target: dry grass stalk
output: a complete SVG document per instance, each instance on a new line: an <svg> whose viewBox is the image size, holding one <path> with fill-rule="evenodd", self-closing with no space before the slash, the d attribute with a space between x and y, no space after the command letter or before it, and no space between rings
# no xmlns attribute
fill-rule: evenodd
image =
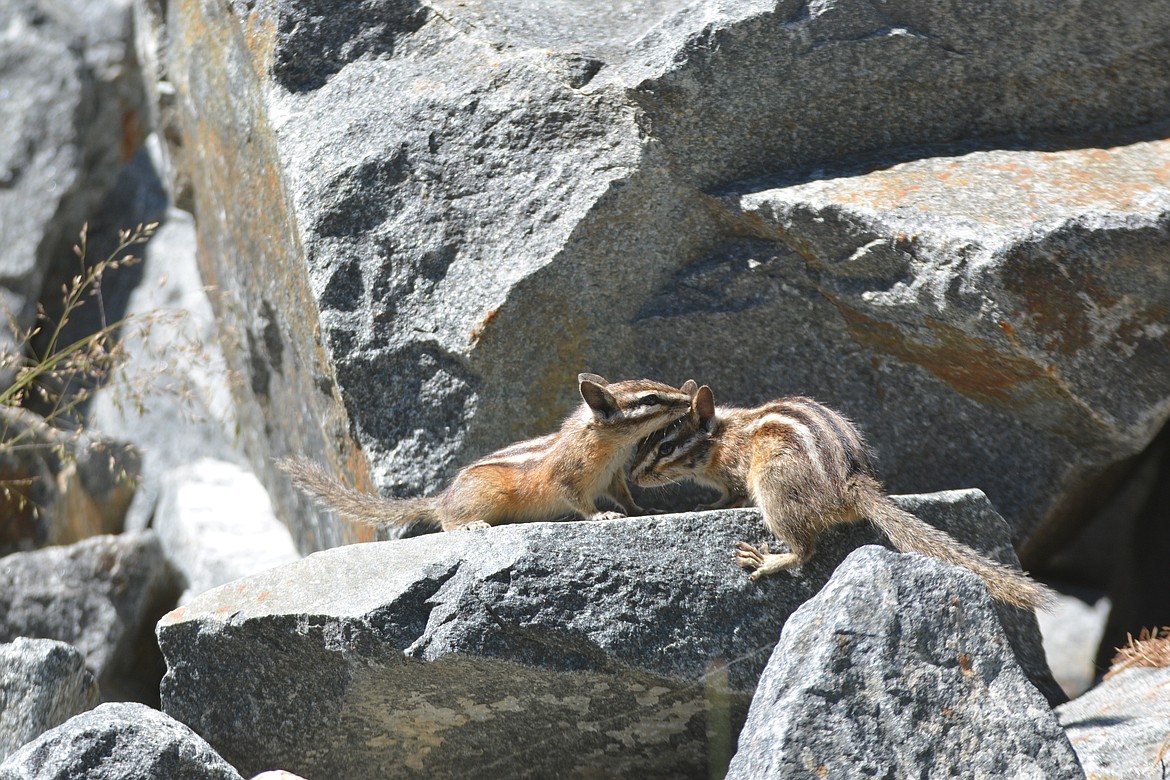
<svg viewBox="0 0 1170 780"><path fill-rule="evenodd" d="M1140 667L1159 668L1170 668L1170 626L1159 629L1143 628L1136 639L1131 635L1127 635L1127 645L1118 649L1111 662L1111 667L1103 679L1108 679L1127 669Z"/></svg>
<svg viewBox="0 0 1170 780"><path fill-rule="evenodd" d="M185 399L191 392L179 375L178 366L203 357L203 347L193 340L179 345L167 344L167 355L154 355L150 331L163 324L179 333L186 311L160 310L131 315L115 321L107 320L101 284L105 274L141 261L127 250L148 242L158 225L154 222L119 232L118 246L104 259L91 265L86 262L87 229L83 227L75 252L80 271L61 289L63 308L56 322L39 305L35 324L23 330L9 312L10 346L0 345L0 375L13 377L7 386L0 388L0 407L17 411L29 406L36 407L41 416L19 413L20 425L14 425L12 415L0 415L0 461L24 451L36 451L62 465L74 459L73 448L85 433L84 407L101 387L111 388L110 398L118 409L130 408L140 414L146 410L148 396L161 392ZM99 326L96 332L65 342L66 324L86 305L97 307ZM23 505L28 488L27 479L0 479L0 499ZM133 374L126 372L130 356L126 344L132 344L137 355L147 354L152 360L138 360ZM124 472L119 472L118 479L129 478ZM111 457L111 473L117 470ZM46 345L37 351L35 342Z"/></svg>

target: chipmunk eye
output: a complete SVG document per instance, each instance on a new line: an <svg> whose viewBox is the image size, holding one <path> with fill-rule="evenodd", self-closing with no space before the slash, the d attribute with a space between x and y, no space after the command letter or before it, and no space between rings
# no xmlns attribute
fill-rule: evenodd
<svg viewBox="0 0 1170 780"><path fill-rule="evenodd" d="M648 394L650 395L643 396L640 400L640 404L645 406L656 405L660 404L660 399L658 395L654 394Z"/></svg>
<svg viewBox="0 0 1170 780"><path fill-rule="evenodd" d="M672 442L663 442L658 449L658 454L661 456L669 456L675 449L676 445Z"/></svg>

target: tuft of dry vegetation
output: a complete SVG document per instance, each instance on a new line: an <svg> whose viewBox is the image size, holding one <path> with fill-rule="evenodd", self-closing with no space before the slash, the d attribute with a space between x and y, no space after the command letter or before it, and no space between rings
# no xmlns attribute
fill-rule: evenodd
<svg viewBox="0 0 1170 780"><path fill-rule="evenodd" d="M175 310L158 310L109 320L101 289L105 275L142 261L131 251L151 239L159 223L151 223L120 231L116 248L106 258L91 264L86 258L87 228L83 227L75 251L79 271L61 288L62 304L59 315L52 317L39 304L33 325L23 329L10 311L8 315L9 338L0 343L0 463L13 463L15 459L41 457L60 468L76 460L75 448L84 438L86 447L102 447L100 442L88 440L84 411L96 391L107 386L115 406L143 413L150 395L164 391L182 397L188 392L181 380L167 381L181 362L198 359L199 344L184 345L149 363L151 369L144 371L139 360L133 373L127 371L130 343L138 351L151 349L150 330L164 324L178 328L186 312ZM0 475L0 506L37 509L29 477L17 477L5 467ZM96 312L97 327L85 335L69 337L67 325L84 309L87 316ZM130 479L111 454L109 461L110 472L120 480Z"/></svg>
<svg viewBox="0 0 1170 780"><path fill-rule="evenodd" d="M1170 627L1153 628L1143 628L1137 638L1127 634L1127 645L1118 649L1111 662L1110 670L1104 675L1105 680L1128 669L1141 667L1156 668L1170 668Z"/></svg>

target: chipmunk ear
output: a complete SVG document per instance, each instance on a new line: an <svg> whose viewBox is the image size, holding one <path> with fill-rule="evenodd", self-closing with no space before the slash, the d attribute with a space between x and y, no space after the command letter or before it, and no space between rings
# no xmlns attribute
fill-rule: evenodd
<svg viewBox="0 0 1170 780"><path fill-rule="evenodd" d="M578 382L581 383L588 381L592 382L602 387L608 386L609 382L599 375L591 373L578 373Z"/></svg>
<svg viewBox="0 0 1170 780"><path fill-rule="evenodd" d="M692 399L692 409L698 416L701 423L706 427L715 414L715 407L713 393L709 386L704 385L697 390Z"/></svg>
<svg viewBox="0 0 1170 780"><path fill-rule="evenodd" d="M699 388L694 379L689 379L681 386L680 390L693 398Z"/></svg>
<svg viewBox="0 0 1170 780"><path fill-rule="evenodd" d="M607 417L617 412L618 405L615 398L606 388L590 377L595 377L604 383L605 379L589 374L580 374L579 388L582 398L593 411Z"/></svg>

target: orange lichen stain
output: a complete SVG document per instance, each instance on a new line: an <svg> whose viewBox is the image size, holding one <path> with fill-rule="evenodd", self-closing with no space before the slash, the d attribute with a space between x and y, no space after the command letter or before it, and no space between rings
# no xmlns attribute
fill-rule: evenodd
<svg viewBox="0 0 1170 780"><path fill-rule="evenodd" d="M928 318L924 323L932 341L918 340L891 324L873 318L853 309L831 296L825 295L843 316L847 328L855 342L870 349L922 367L958 392L982 402L1003 406L1015 406L1034 399L1035 391L1023 395L1017 391L1020 385L1046 379L1045 371L1031 361L1004 353L948 324Z"/></svg>
<svg viewBox="0 0 1170 780"><path fill-rule="evenodd" d="M1170 158L1166 162L1151 171L1151 177L1161 184L1170 184Z"/></svg>
<svg viewBox="0 0 1170 780"><path fill-rule="evenodd" d="M973 671L970 656L965 653L960 653L957 658L959 666L964 675L969 676L973 676Z"/></svg>
<svg viewBox="0 0 1170 780"><path fill-rule="evenodd" d="M248 48L255 53L263 54L265 59L269 58L277 32L277 24L275 19L259 12L253 8L244 16L239 18L243 28L245 42Z"/></svg>
<svg viewBox="0 0 1170 780"><path fill-rule="evenodd" d="M218 616L226 615L235 611L232 605L224 605L217 608L213 613Z"/></svg>
<svg viewBox="0 0 1170 780"><path fill-rule="evenodd" d="M478 326L472 328L470 336L472 345L478 344L489 324L496 318L498 310L494 308L488 310Z"/></svg>
<svg viewBox="0 0 1170 780"><path fill-rule="evenodd" d="M187 611L187 607L179 607L165 614L162 620L169 622L177 622L183 620Z"/></svg>
<svg viewBox="0 0 1170 780"><path fill-rule="evenodd" d="M256 602L263 602L272 595L271 591L265 590L256 595Z"/></svg>
<svg viewBox="0 0 1170 780"><path fill-rule="evenodd" d="M373 494L377 493L370 475L367 461L358 447L351 440L347 440L342 453L343 466L344 472L352 478L355 488L361 492ZM345 537L351 543L370 542L375 540L376 528L367 524L348 521L345 524Z"/></svg>
<svg viewBox="0 0 1170 780"><path fill-rule="evenodd" d="M997 323L1001 329L1009 338L1014 336L1014 328L1008 321L1001 319Z"/></svg>
<svg viewBox="0 0 1170 780"><path fill-rule="evenodd" d="M1009 258L1003 268L1004 289L1021 299L1032 331L1037 334L1046 350L1070 356L1094 344L1093 327L1086 300L1100 310L1108 310L1118 303L1117 297L1110 292L1097 270L1090 267L1075 268L1070 258L1054 253L1047 256Z"/></svg>

